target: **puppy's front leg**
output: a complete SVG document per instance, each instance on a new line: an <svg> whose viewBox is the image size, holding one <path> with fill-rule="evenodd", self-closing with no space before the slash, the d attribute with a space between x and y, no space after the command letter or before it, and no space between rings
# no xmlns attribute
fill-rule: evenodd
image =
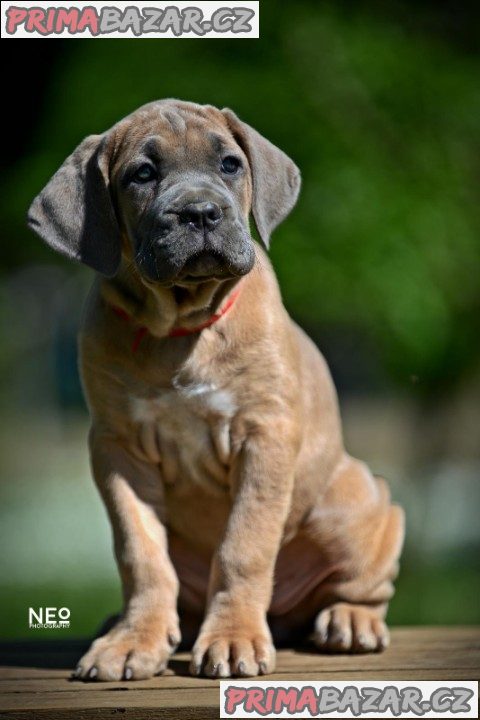
<svg viewBox="0 0 480 720"><path fill-rule="evenodd" d="M275 652L266 618L272 592L274 566L290 504L293 482L294 446L283 429L273 425L266 431L259 431L247 438L234 468L232 487L234 501L223 539L213 559L211 571L207 614L192 652L191 673L197 675L202 672L211 677L250 676L272 672L275 664Z"/></svg>
<svg viewBox="0 0 480 720"><path fill-rule="evenodd" d="M93 431L91 435L91 458L94 477L104 501L112 524L115 552L122 581L124 600L124 611L120 620L106 635L94 641L90 649L80 661L75 676L85 679L110 680L147 678L164 670L169 657L180 640L180 635L176 605L178 590L178 580L168 555L166 533L162 520L163 509L161 479L157 469L132 457L116 440L100 435Z"/></svg>

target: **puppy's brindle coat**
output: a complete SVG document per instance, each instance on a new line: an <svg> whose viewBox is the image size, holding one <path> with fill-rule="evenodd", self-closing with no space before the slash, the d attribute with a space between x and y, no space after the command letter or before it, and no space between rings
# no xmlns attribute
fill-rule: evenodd
<svg viewBox="0 0 480 720"><path fill-rule="evenodd" d="M251 212L263 244L292 208L299 192L300 176L294 162L230 111L167 99L144 106L103 134L85 139L35 199L30 210L29 223L51 246L99 272L89 299L80 338L82 378L92 420L90 447L93 473L112 523L115 551L124 591L124 611L116 627L94 642L77 669L77 677L110 680L145 678L163 671L180 638L179 615L184 633L196 633L190 671L218 677L250 676L272 672L276 658L271 636L294 639L311 630L319 650L360 652L380 650L389 643L384 619L403 539L403 513L390 502L386 484L344 451L335 391L327 367L316 347L286 314L268 257L250 236L248 221Z"/></svg>

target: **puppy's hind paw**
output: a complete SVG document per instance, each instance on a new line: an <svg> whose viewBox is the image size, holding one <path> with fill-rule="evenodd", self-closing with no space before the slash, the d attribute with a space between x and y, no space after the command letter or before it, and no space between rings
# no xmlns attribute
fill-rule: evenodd
<svg viewBox="0 0 480 720"><path fill-rule="evenodd" d="M346 603L339 603L321 611L315 620L315 629L311 639L319 650L327 652L362 653L383 651L389 645L389 633L386 625L378 615L377 611L367 606L350 605Z"/></svg>

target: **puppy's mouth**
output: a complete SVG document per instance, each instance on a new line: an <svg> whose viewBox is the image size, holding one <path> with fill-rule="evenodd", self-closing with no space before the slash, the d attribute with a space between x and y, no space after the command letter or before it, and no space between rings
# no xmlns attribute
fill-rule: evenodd
<svg viewBox="0 0 480 720"><path fill-rule="evenodd" d="M209 251L199 253L189 258L175 280L179 284L197 284L212 280L216 280L221 281L230 278L235 277L237 274L227 267L224 259L214 252Z"/></svg>
<svg viewBox="0 0 480 720"><path fill-rule="evenodd" d="M254 243L246 232L237 241L229 238L211 236L208 243L199 238L182 237L176 242L174 238L168 242L146 243L142 240L136 242L136 263L143 281L149 285L156 284L168 288L175 286L189 287L210 282L223 282L244 276L253 268L255 257Z"/></svg>
<svg viewBox="0 0 480 720"><path fill-rule="evenodd" d="M226 277L216 274L212 275L186 275L179 278L177 284L183 285L181 284L190 285L197 284L214 280L220 281Z"/></svg>

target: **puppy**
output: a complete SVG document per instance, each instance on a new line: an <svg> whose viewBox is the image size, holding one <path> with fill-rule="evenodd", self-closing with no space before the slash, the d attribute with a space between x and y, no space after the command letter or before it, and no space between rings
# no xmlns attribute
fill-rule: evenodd
<svg viewBox="0 0 480 720"><path fill-rule="evenodd" d="M162 100L144 106L103 134L85 138L33 202L28 224L53 248L97 271L80 334L81 377L92 420L89 442L93 474L109 515L124 598L123 614L113 629L93 643L76 670L77 678L102 680L141 679L163 672L180 639L180 616L187 641L195 633L190 672L211 677L252 676L273 672L275 659L272 635L284 641L297 641L308 632L320 651L368 652L383 649L389 641L384 620L404 535L402 510L390 502L387 485L344 451L336 394L322 355L284 310L275 276L264 250L252 240L248 225L251 214L265 248L273 229L290 213L300 190L300 174L292 160L230 111L174 100Z"/></svg>

